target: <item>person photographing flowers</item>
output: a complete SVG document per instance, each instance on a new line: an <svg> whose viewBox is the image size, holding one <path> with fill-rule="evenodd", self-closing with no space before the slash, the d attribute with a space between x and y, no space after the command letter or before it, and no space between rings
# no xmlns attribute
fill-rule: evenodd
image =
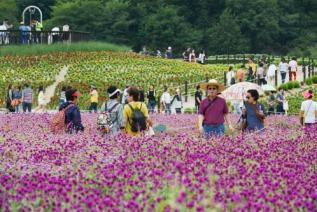
<svg viewBox="0 0 317 212"><path fill-rule="evenodd" d="M199 131L203 134L205 138L209 138L213 135L224 135L224 131L225 129L224 124L225 120L229 126L229 128L232 132L233 128L228 118L228 110L226 100L217 95L224 90L224 86L219 83L214 78L207 83L203 83L200 87L205 90L206 90L208 95L206 99L201 102L199 112L198 123Z"/></svg>

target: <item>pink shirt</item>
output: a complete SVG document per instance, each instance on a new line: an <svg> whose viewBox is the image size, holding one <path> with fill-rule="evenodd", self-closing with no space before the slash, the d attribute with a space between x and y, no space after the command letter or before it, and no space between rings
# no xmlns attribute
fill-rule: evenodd
<svg viewBox="0 0 317 212"><path fill-rule="evenodd" d="M207 108L210 102L211 101L207 98L202 101L200 105L199 114L203 115L204 117L203 124L207 124L216 125L223 124L225 120L224 119L224 115L228 113L228 110L227 105L225 99L224 99L220 97L215 97L217 98L212 101L214 101L210 107L208 108Z"/></svg>
<svg viewBox="0 0 317 212"><path fill-rule="evenodd" d="M297 62L298 61L292 60L289 62L289 67L290 67L292 72L296 72L297 70L297 65L298 67Z"/></svg>

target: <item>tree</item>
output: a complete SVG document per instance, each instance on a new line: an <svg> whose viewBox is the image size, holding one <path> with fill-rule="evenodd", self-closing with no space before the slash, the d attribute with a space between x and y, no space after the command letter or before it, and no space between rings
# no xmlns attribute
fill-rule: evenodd
<svg viewBox="0 0 317 212"><path fill-rule="evenodd" d="M16 0L16 2L19 12L18 17L20 18L24 9L28 6L32 6L30 5L36 6L40 8L43 14L43 19L45 20L51 17L51 7L55 5L56 1L57 0ZM40 16L36 15L36 19L37 18Z"/></svg>
<svg viewBox="0 0 317 212"><path fill-rule="evenodd" d="M218 22L212 27L208 31L209 36L208 43L209 52L217 54L231 54L247 52L249 48L247 40L243 36L240 30L239 24L237 22L234 17L229 10L225 10L221 15Z"/></svg>
<svg viewBox="0 0 317 212"><path fill-rule="evenodd" d="M17 5L16 4L15 0L0 0L0 25L2 25L2 21L6 19L8 19L9 23L11 24L18 25L18 21L16 17L16 16L18 13Z"/></svg>

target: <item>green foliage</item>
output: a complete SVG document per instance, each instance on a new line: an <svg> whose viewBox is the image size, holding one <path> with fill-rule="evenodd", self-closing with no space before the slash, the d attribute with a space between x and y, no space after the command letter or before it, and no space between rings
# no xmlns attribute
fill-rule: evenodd
<svg viewBox="0 0 317 212"><path fill-rule="evenodd" d="M66 45L61 43L60 44L46 45L47 44L39 45L23 46L19 45L15 46L7 46L1 47L0 52L0 56L13 55L36 55L47 54L55 52L71 52L80 51L84 52L99 51L126 51L130 50L129 47L112 44L104 42L81 42L77 43L74 43Z"/></svg>
<svg viewBox="0 0 317 212"><path fill-rule="evenodd" d="M18 23L18 18L13 15L12 17L12 14L17 14L18 12L17 5L15 0L0 0L0 25L2 25L2 21L5 19L8 19L9 23L12 24L17 25Z"/></svg>
<svg viewBox="0 0 317 212"><path fill-rule="evenodd" d="M312 79L310 78L309 78L305 80L305 84L308 85L312 85L313 83Z"/></svg>

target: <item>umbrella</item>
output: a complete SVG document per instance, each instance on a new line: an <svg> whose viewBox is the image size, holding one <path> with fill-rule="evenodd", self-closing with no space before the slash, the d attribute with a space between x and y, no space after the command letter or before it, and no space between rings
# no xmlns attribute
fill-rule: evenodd
<svg viewBox="0 0 317 212"><path fill-rule="evenodd" d="M231 86L224 91L222 92L222 96L227 100L244 100L246 95L247 91L251 89L254 89L258 91L260 95L263 95L264 93L263 89L258 85L254 83L248 82L241 82Z"/></svg>
<svg viewBox="0 0 317 212"><path fill-rule="evenodd" d="M274 86L267 84L262 86L263 91L276 91L276 88Z"/></svg>

